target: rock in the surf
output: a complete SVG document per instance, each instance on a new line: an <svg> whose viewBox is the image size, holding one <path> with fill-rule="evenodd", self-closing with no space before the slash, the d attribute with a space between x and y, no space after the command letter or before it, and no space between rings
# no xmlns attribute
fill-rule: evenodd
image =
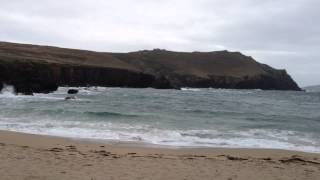
<svg viewBox="0 0 320 180"><path fill-rule="evenodd" d="M77 94L79 91L80 90L74 89L69 89L68 92L68 94Z"/></svg>

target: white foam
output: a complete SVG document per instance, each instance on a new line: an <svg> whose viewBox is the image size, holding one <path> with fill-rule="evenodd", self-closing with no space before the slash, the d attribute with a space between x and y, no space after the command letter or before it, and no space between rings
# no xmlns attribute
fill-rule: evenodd
<svg viewBox="0 0 320 180"><path fill-rule="evenodd" d="M3 84L3 89L2 89L0 94L2 98L3 97L8 97L12 98L10 97L15 97L16 94L15 93L14 87L10 85Z"/></svg>
<svg viewBox="0 0 320 180"><path fill-rule="evenodd" d="M176 147L219 147L242 148L261 148L284 149L311 152L320 152L320 140L315 138L306 133L282 130L258 129L241 130L237 129L213 129L192 129L176 129L164 128L160 121L153 126L150 124L145 124L129 120L118 122L106 118L104 122L100 119L86 119L86 117L72 115L59 116L43 114L37 112L33 112L29 114L11 114L0 110L0 129L37 134L50 135L75 138L85 138L122 141L143 142L158 145L164 145ZM7 109L21 104L20 101L34 101L51 102L63 100L69 87L60 87L56 92L49 94L36 94L33 96L14 96L9 90L0 96L3 97L3 104L6 104ZM98 87L96 88L79 88L79 95L83 97L92 95L111 93L119 89L104 88ZM211 90L220 93L226 91L229 93L246 93L255 91L242 91L240 92L232 90ZM192 89L188 88L184 91L197 91L200 89ZM121 95L126 94L121 91ZM79 109L80 113L84 109ZM9 96L11 99L4 98ZM205 91L201 89L202 92L207 92ZM81 101L81 98L76 101Z"/></svg>
<svg viewBox="0 0 320 180"><path fill-rule="evenodd" d="M235 131L226 132L214 130L176 130L160 129L145 125L138 124L134 125L119 123L67 121L61 122L62 121L48 120L46 121L36 120L24 122L22 121L18 122L13 119L1 119L0 129L29 133L38 134L60 136L64 137L94 139L138 142L143 142L158 145L162 145L178 147L218 147L241 148L263 148L278 149L295 150L309 152L315 152L320 153L320 145L316 143L312 139L305 137L299 137L295 132L277 131L258 130L242 131L239 132ZM300 140L298 144L290 139ZM305 143L302 146L301 142Z"/></svg>
<svg viewBox="0 0 320 180"><path fill-rule="evenodd" d="M196 88L182 88L179 90L186 91L194 91L192 92L202 91L200 89Z"/></svg>

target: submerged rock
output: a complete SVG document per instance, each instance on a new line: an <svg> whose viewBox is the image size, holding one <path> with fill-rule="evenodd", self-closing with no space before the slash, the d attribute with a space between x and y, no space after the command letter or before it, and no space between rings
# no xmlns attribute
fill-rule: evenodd
<svg viewBox="0 0 320 180"><path fill-rule="evenodd" d="M77 98L73 96L69 96L64 99L66 100L75 100Z"/></svg>

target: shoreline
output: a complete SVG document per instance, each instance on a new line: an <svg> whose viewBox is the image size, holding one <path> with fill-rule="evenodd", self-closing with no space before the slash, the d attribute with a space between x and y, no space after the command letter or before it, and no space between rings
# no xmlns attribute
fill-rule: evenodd
<svg viewBox="0 0 320 180"><path fill-rule="evenodd" d="M270 151L283 151L295 153L302 153L320 155L320 152L310 151L294 150L277 148L249 147L221 147L199 146L178 146L172 145L154 144L146 142L134 141L127 141L115 140L92 138L81 138L55 135L41 134L37 134L33 133L23 132L8 130L0 130L0 137L3 133L8 134L6 133L12 134L33 136L34 137L38 137L54 139L67 140L72 142L85 143L95 144L100 145L113 146L129 148L135 148L152 149L173 150L177 151L192 150L204 150L209 151L216 150L247 151L253 150Z"/></svg>
<svg viewBox="0 0 320 180"><path fill-rule="evenodd" d="M237 179L241 180L250 179L285 179L301 179L316 180L320 175L320 154L284 150L268 149L212 148L171 148L136 146L134 144L116 143L105 143L96 141L49 136L28 134L6 131L0 131L0 173L2 179L8 179L12 180L25 179L92 179L96 180L103 179L213 179Z"/></svg>

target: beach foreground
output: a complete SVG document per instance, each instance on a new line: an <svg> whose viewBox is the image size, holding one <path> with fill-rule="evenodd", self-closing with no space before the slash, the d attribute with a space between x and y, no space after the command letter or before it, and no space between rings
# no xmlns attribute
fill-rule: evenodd
<svg viewBox="0 0 320 180"><path fill-rule="evenodd" d="M222 149L218 148L184 149L172 149L150 148L113 143L109 144L80 140L76 140L61 138L0 131L0 180L26 180L30 179L49 180L77 180L136 179L199 179L203 180L207 179L224 180L290 180L318 180L320 176L320 154L304 153L300 152L277 150L249 149Z"/></svg>

